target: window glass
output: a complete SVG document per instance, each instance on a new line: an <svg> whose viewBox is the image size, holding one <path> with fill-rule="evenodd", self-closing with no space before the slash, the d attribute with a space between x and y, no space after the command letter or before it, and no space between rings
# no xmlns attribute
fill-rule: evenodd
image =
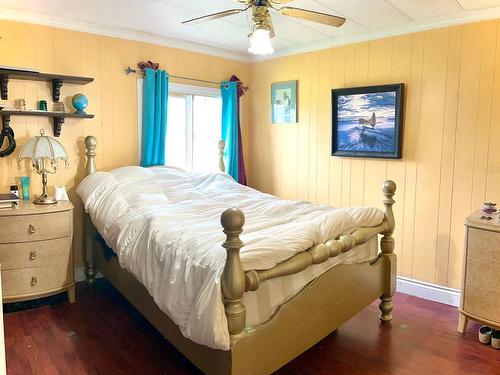
<svg viewBox="0 0 500 375"><path fill-rule="evenodd" d="M188 133L187 129L188 111L188 101L189 99L187 95L175 95L170 94L168 102L167 125L165 152L165 155L166 164L175 166L186 169L190 169L188 154Z"/></svg>
<svg viewBox="0 0 500 375"><path fill-rule="evenodd" d="M218 169L218 143L221 137L221 123L222 101L220 97L212 97L195 95L193 98L193 135L192 158L192 169L198 171L213 171Z"/></svg>
<svg viewBox="0 0 500 375"><path fill-rule="evenodd" d="M218 171L218 143L221 137L221 121L222 101L220 97L199 95L170 93L169 97L166 142L166 164L196 171Z"/></svg>

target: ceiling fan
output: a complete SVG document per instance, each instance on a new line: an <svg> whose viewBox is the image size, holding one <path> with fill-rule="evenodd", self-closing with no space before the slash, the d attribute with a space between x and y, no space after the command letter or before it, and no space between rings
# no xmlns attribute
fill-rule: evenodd
<svg viewBox="0 0 500 375"><path fill-rule="evenodd" d="M182 22L182 24L194 24L217 19L245 12L250 9L252 10L252 32L249 36L250 42L249 52L256 54L264 55L269 54L274 52L270 41L275 35L270 10L276 11L282 15L306 20L323 24L335 27L340 27L345 23L346 19L342 17L314 11L288 6L278 6L289 3L294 0L235 0L239 3L244 4L244 8L231 9L195 18Z"/></svg>

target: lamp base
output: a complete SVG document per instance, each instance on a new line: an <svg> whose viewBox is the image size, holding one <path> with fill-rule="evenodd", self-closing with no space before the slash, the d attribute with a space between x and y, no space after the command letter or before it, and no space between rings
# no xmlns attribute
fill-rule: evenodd
<svg viewBox="0 0 500 375"><path fill-rule="evenodd" d="M47 195L43 195L43 194L39 196L35 196L35 198L33 201L34 204L43 205L47 205L56 204L57 202L57 201L54 197Z"/></svg>

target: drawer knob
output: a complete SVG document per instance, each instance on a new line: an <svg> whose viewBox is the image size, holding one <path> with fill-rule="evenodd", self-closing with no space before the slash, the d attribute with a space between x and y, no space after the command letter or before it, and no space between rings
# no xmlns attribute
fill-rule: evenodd
<svg viewBox="0 0 500 375"><path fill-rule="evenodd" d="M31 283L30 283L32 287L37 285L37 277L35 276L34 275L31 279Z"/></svg>
<svg viewBox="0 0 500 375"><path fill-rule="evenodd" d="M32 261L36 260L36 255L37 257L36 251L30 251L29 260Z"/></svg>
<svg viewBox="0 0 500 375"><path fill-rule="evenodd" d="M29 228L28 230L29 234L34 234L36 232L36 228L31 224L29 224Z"/></svg>

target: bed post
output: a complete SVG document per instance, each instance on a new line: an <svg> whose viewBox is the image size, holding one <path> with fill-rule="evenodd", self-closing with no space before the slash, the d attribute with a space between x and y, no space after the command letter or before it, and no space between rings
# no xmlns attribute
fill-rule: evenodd
<svg viewBox="0 0 500 375"><path fill-rule="evenodd" d="M396 290L396 278L397 274L396 261L396 256L394 253L395 242L392 236L395 225L395 221L392 207L395 202L393 198L396 190L396 184L390 180L384 181L383 188L385 213L387 228L383 233L382 231L383 236L380 242L382 257L386 258L389 267L385 277L385 283L386 289L384 294L380 297L381 301L379 305L380 313L379 317L382 322L387 322L392 320L392 316L393 304L392 300Z"/></svg>
<svg viewBox="0 0 500 375"><path fill-rule="evenodd" d="M241 262L239 252L244 243L239 239L245 219L243 212L237 208L231 208L225 210L221 216L221 223L224 229L223 231L227 237L225 241L222 245L226 250L227 256L222 276L221 283L226 318L227 318L229 334L232 342L242 333L245 327L246 315L246 309L242 302L243 294L245 291L245 276Z"/></svg>
<svg viewBox="0 0 500 375"><path fill-rule="evenodd" d="M225 167L224 160L223 155L224 157L225 142L224 140L220 140L218 144L219 154L219 170L223 172L225 172Z"/></svg>
<svg viewBox="0 0 500 375"><path fill-rule="evenodd" d="M88 214L84 212L84 229L85 233L84 238L84 244L86 260L86 264L85 271L87 284L92 285L94 284L97 271L94 262L92 241L95 236L95 229ZM95 152L97 141L94 136L87 136L84 141L86 150L86 156L87 160L86 164L85 175L87 176L97 171L95 160L96 153Z"/></svg>

